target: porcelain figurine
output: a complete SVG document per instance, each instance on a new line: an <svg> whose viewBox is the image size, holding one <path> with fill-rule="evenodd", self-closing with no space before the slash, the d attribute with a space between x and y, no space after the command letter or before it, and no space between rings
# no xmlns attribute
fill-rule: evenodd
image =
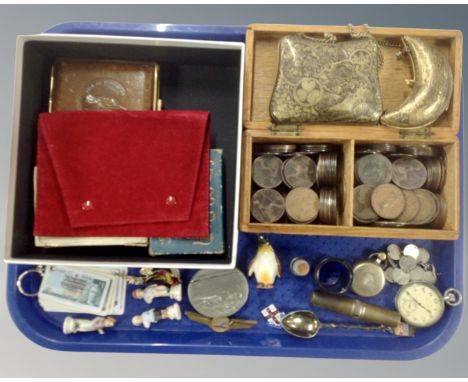
<svg viewBox="0 0 468 382"><path fill-rule="evenodd" d="M181 301L182 297L182 288L181 284L173 285L169 287L162 285L153 284L148 286L144 289L136 289L132 291L132 297L136 299L142 299L148 304L152 303L154 298L163 297L168 297L177 301Z"/></svg>
<svg viewBox="0 0 468 382"><path fill-rule="evenodd" d="M248 268L248 275L250 278L254 273L257 281L257 288L273 288L276 277L281 277L282 270L280 262L274 250L268 241L262 236L258 236L258 249L256 255L251 261Z"/></svg>
<svg viewBox="0 0 468 382"><path fill-rule="evenodd" d="M180 307L178 303L174 303L174 304L164 309L160 310L152 309L145 311L139 315L135 315L132 319L132 324L135 326L139 326L143 325L147 329L151 328L151 324L156 323L160 321L165 319L174 320L181 320L181 312Z"/></svg>
<svg viewBox="0 0 468 382"><path fill-rule="evenodd" d="M79 319L67 316L63 323L63 334L74 334L80 332L87 332L96 331L102 335L105 333L103 329L113 327L117 321L112 317L97 317L93 319Z"/></svg>

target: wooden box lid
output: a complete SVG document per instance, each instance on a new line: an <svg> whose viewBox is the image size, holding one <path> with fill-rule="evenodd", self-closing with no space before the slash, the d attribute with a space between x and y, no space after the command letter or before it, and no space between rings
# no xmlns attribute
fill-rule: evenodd
<svg viewBox="0 0 468 382"><path fill-rule="evenodd" d="M384 111L396 109L406 98L411 90L405 80L413 78L413 70L410 58L406 55L398 60L396 54L400 49L397 45L401 37L406 35L424 38L434 44L448 57L454 76L454 91L449 109L431 127L431 137L437 138L458 133L460 121L462 64L462 32L457 30L446 30L424 29L368 27L368 31L381 42L381 47L384 63L379 75ZM287 34L304 33L322 37L325 32L335 34L339 39L350 38L350 26L316 26L265 24L253 24L248 27L246 35L246 59L244 93L244 127L248 129L270 129L273 123L269 113L269 105L276 79L278 64L278 40ZM365 125L349 123L331 124L319 123L301 125L303 129L312 129L318 132L322 131L330 134L341 133L348 128L358 135L372 134L378 132L381 137L398 138L400 134L398 129L393 128L382 125ZM353 27L354 32L362 31L364 27Z"/></svg>

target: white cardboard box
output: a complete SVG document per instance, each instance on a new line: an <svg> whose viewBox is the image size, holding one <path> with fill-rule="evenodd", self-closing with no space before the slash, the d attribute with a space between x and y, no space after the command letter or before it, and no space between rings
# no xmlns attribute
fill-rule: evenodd
<svg viewBox="0 0 468 382"><path fill-rule="evenodd" d="M6 263L33 264L59 264L91 266L157 267L162 268L206 268L219 269L235 267L237 254L240 154L242 127L242 106L244 63L244 43L110 36L54 34L18 36L17 43L13 127L5 257ZM51 66L57 57L131 60L157 62L160 66L160 94L165 109L198 109L211 111L211 148L223 148L224 183L225 241L225 255L149 257L146 248L126 247L40 248L34 246L33 227L34 220L33 199L33 170L36 154L36 122L39 112L47 112Z"/></svg>

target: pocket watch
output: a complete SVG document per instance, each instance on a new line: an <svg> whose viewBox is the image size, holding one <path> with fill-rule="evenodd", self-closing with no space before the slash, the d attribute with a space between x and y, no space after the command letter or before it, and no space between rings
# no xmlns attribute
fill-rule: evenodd
<svg viewBox="0 0 468 382"><path fill-rule="evenodd" d="M351 290L356 294L362 297L373 297L379 294L383 289L385 287L386 281L384 269L387 265L386 253L382 252L371 254L367 259L357 262L353 267L353 277L351 285Z"/></svg>
<svg viewBox="0 0 468 382"><path fill-rule="evenodd" d="M405 322L415 327L430 327L437 323L441 318L445 309L445 304L452 306L457 306L461 304L462 300L462 295L460 291L452 288L447 289L443 294L433 285L422 282L413 282L402 287L398 292L395 298L395 305L401 316Z"/></svg>

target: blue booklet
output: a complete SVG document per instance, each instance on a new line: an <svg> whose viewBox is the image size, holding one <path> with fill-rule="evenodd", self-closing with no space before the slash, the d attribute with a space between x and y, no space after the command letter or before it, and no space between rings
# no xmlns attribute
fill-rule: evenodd
<svg viewBox="0 0 468 382"><path fill-rule="evenodd" d="M149 249L149 254L153 256L162 255L179 254L220 254L224 253L223 207L223 193L222 170L222 149L212 149L210 152L210 237L206 239L162 238L150 238Z"/></svg>

